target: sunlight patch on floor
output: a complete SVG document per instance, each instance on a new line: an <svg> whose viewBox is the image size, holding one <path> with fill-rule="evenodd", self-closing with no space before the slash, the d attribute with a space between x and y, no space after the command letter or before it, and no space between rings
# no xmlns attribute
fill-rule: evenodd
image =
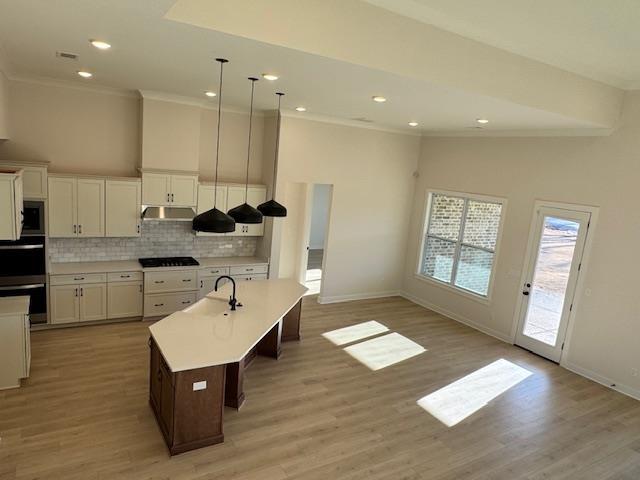
<svg viewBox="0 0 640 480"><path fill-rule="evenodd" d="M369 321L366 322L346 327L323 333L322 335L336 345L342 345L385 332L390 330L384 325L376 321Z"/></svg>
<svg viewBox="0 0 640 480"><path fill-rule="evenodd" d="M384 368L425 352L425 348L409 339L397 333L392 333L387 335L363 342L344 348L347 353L374 371Z"/></svg>
<svg viewBox="0 0 640 480"><path fill-rule="evenodd" d="M418 400L417 404L450 428L484 407L492 400L530 376L532 372L504 359L500 359Z"/></svg>
<svg viewBox="0 0 640 480"><path fill-rule="evenodd" d="M305 285L308 289L304 296L319 294L321 285L322 273L322 269L307 269L305 277Z"/></svg>

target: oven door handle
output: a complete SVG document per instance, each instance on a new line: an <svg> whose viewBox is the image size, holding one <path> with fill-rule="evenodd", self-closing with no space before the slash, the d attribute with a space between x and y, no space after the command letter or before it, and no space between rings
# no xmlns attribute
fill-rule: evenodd
<svg viewBox="0 0 640 480"><path fill-rule="evenodd" d="M34 284L24 285L12 286L0 287L0 291L13 290L23 290L40 288L45 287L45 283L41 283L39 284Z"/></svg>
<svg viewBox="0 0 640 480"><path fill-rule="evenodd" d="M32 244L30 245L2 245L0 246L0 250L14 250L21 249L19 250L36 249L43 249L45 245L39 244Z"/></svg>

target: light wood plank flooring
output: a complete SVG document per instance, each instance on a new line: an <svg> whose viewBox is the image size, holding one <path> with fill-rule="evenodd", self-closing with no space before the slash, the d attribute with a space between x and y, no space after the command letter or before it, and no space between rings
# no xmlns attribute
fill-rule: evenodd
<svg viewBox="0 0 640 480"><path fill-rule="evenodd" d="M544 360L398 298L318 305L313 297L304 299L302 342L285 344L280 361L258 358L246 374L246 402L240 412L225 410L225 443L170 458L147 402L148 323L140 322L40 332L33 332L33 374L22 389L0 392L0 479L9 479L173 479L177 480L384 479L529 479L640 479L640 403L585 379ZM448 428L415 404L417 399L502 357L531 370L534 374L453 428ZM428 352L374 373L321 336L321 332L374 319L428 348Z"/></svg>

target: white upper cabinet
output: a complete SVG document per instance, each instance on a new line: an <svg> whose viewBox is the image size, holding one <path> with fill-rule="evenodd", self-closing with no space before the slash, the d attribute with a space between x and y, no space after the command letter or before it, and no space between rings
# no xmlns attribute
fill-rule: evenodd
<svg viewBox="0 0 640 480"><path fill-rule="evenodd" d="M50 237L103 237L105 233L105 181L101 179L94 179L50 176L48 180L49 200L49 227L48 231Z"/></svg>
<svg viewBox="0 0 640 480"><path fill-rule="evenodd" d="M206 212L214 207L214 185L206 185L200 184L198 187L198 193L197 212L198 214ZM218 184L216 195L216 207L221 211L226 213L227 209L227 186ZM196 232L196 235L201 236L223 236L227 234L220 233Z"/></svg>
<svg viewBox="0 0 640 480"><path fill-rule="evenodd" d="M141 229L141 184L139 180L132 181L120 180L106 180L106 199L105 232L107 237L139 237Z"/></svg>
<svg viewBox="0 0 640 480"><path fill-rule="evenodd" d="M0 218L3 218L0 222L0 240L16 240L20 237L22 230L22 213L23 203L22 178L20 170L10 171L14 169L8 169L6 170L0 170Z"/></svg>
<svg viewBox="0 0 640 480"><path fill-rule="evenodd" d="M23 170L22 171L23 195L25 199L47 199L47 167L44 165L19 164L15 162L14 164L1 162L0 169L9 167Z"/></svg>
<svg viewBox="0 0 640 480"><path fill-rule="evenodd" d="M197 203L197 195L198 179L197 175L143 172L142 177L142 204L150 206L196 207Z"/></svg>
<svg viewBox="0 0 640 480"><path fill-rule="evenodd" d="M235 232L228 234L234 236L262 236L264 233L264 221L259 224L243 224L237 223ZM233 186L228 186L227 209L231 209L244 203L245 201L245 187ZM247 203L255 208L262 203L266 201L266 187L262 186L249 186L247 192Z"/></svg>

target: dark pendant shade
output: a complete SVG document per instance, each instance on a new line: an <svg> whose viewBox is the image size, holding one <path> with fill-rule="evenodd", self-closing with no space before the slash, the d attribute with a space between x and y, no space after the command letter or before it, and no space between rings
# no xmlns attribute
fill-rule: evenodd
<svg viewBox="0 0 640 480"><path fill-rule="evenodd" d="M213 233L227 233L235 231L235 222L232 217L214 207L214 208L198 215L193 220L193 230L197 231Z"/></svg>
<svg viewBox="0 0 640 480"><path fill-rule="evenodd" d="M243 204L231 209L228 213L230 217L238 223L251 224L258 224L262 223L263 219L263 214L259 211L253 207L246 203Z"/></svg>
<svg viewBox="0 0 640 480"><path fill-rule="evenodd" d="M259 205L257 208L264 216L271 217L287 217L287 209L282 205L273 199L271 199Z"/></svg>

